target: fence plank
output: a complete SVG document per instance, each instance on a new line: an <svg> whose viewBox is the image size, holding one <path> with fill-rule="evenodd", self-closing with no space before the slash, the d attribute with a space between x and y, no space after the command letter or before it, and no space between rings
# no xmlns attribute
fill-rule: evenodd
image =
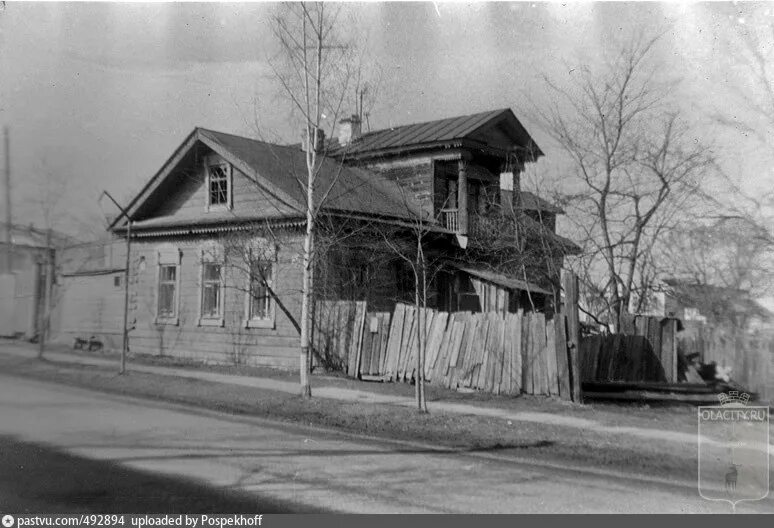
<svg viewBox="0 0 774 528"><path fill-rule="evenodd" d="M555 330L555 347L559 395L561 399L567 401L571 400L570 382L569 377L566 335L565 316L561 313L557 313L554 318Z"/></svg>
<svg viewBox="0 0 774 528"><path fill-rule="evenodd" d="M351 337L348 352L348 375L351 377L358 377L361 363L361 356L363 340L363 336L366 314L366 301L358 301L354 303L354 309L352 315L353 324L350 328L351 332Z"/></svg>
<svg viewBox="0 0 774 528"><path fill-rule="evenodd" d="M455 319L455 313L449 313L447 320L446 327L441 335L437 357L431 373L431 381L435 384L442 385L448 369L448 365L450 357L450 343L453 330L453 326Z"/></svg>
<svg viewBox="0 0 774 528"><path fill-rule="evenodd" d="M433 375L435 365L439 356L441 343L447 324L449 314L446 312L437 312L434 317L432 326L429 333L429 337L427 347L426 363L425 368L425 377L430 380Z"/></svg>
<svg viewBox="0 0 774 528"><path fill-rule="evenodd" d="M513 319L511 313L505 313L503 324L503 338L502 351L503 357L501 374L498 389L498 394L510 394L510 388L509 384L512 370L512 361L511 357L512 341L513 337L512 332Z"/></svg>
<svg viewBox="0 0 774 528"><path fill-rule="evenodd" d="M444 378L444 385L449 388L455 388L457 382L458 362L462 362L462 356L461 351L465 344L465 335L467 327L467 322L465 317L455 318L454 327L454 332L451 337L450 344L450 358L448 363L447 372Z"/></svg>
<svg viewBox="0 0 774 528"><path fill-rule="evenodd" d="M385 359L385 379L391 381L395 378L398 366L399 354L399 349L401 344L405 317L405 306L402 304L397 304L395 308L390 327L390 334L388 338L387 352Z"/></svg>
<svg viewBox="0 0 774 528"><path fill-rule="evenodd" d="M562 270L562 285L565 295L565 301L564 308L567 319L568 348L570 352L569 359L569 368L572 392L572 400L576 402L581 402L580 374L578 358L580 343L580 328L578 308L578 280L576 275L572 272L567 270Z"/></svg>
<svg viewBox="0 0 774 528"><path fill-rule="evenodd" d="M521 393L522 389L522 371L523 367L522 354L522 344L523 318L519 315L514 315L513 320L514 326L513 326L511 342L511 376L509 380L509 394L517 395Z"/></svg>
<svg viewBox="0 0 774 528"><path fill-rule="evenodd" d="M418 322L417 311L414 306L407 306L406 313L406 324L404 328L404 332L403 341L401 347L401 357L397 377L397 381L405 381L410 372L411 366L411 357L414 352L413 348L415 343L416 335L416 329Z"/></svg>
<svg viewBox="0 0 774 528"><path fill-rule="evenodd" d="M676 342L676 320L672 319L665 319L661 325L661 349L660 358L664 369L667 382L677 382L677 365Z"/></svg>
<svg viewBox="0 0 774 528"><path fill-rule="evenodd" d="M500 318L496 312L490 320L490 325L489 334L487 339L488 347L486 362L486 368L485 379L483 385L483 389L487 392L494 392L495 373L497 366L501 364L500 354L502 345L502 326L500 323Z"/></svg>
<svg viewBox="0 0 774 528"><path fill-rule="evenodd" d="M372 313L367 313L365 320L365 328L363 332L360 355L360 365L358 373L360 375L371 375L371 365L375 351L374 350L374 341L378 340L378 325L377 328L377 332L371 332L371 326L374 319L378 323L377 317Z"/></svg>
<svg viewBox="0 0 774 528"><path fill-rule="evenodd" d="M541 313L537 313L533 315L533 327L531 330L535 337L533 341L534 346L533 350L536 357L536 363L539 372L536 378L536 385L535 390L536 394L544 395L548 394L547 363L546 365L546 337L545 316Z"/></svg>
<svg viewBox="0 0 774 528"><path fill-rule="evenodd" d="M522 318L522 323L521 327L522 331L521 349L522 365L522 389L525 394L534 394L533 373L533 358L531 355L532 341L531 330L531 316L526 314Z"/></svg>
<svg viewBox="0 0 774 528"><path fill-rule="evenodd" d="M554 321L556 317L554 319L545 323L546 345L544 355L546 359L547 371L548 393L555 396L559 396L557 368Z"/></svg>

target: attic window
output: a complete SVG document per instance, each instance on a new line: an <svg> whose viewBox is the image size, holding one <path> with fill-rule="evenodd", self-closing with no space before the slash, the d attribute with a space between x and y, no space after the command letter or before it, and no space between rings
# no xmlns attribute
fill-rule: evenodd
<svg viewBox="0 0 774 528"><path fill-rule="evenodd" d="M230 165L226 163L208 165L207 170L208 208L231 208L231 174Z"/></svg>

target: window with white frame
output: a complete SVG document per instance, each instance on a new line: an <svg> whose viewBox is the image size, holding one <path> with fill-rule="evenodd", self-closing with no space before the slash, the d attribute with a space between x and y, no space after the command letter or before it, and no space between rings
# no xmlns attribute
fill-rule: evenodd
<svg viewBox="0 0 774 528"><path fill-rule="evenodd" d="M273 248L263 240L258 240L250 249L248 285L246 303L246 322L248 327L273 327L275 314L274 309L273 289L276 277L276 254Z"/></svg>
<svg viewBox="0 0 774 528"><path fill-rule="evenodd" d="M214 244L205 244L201 251L200 302L200 325L223 325L224 298L224 269L221 249Z"/></svg>
<svg viewBox="0 0 774 528"><path fill-rule="evenodd" d="M221 277L222 267L217 263L207 262L202 264L202 306L201 313L203 318L219 318L221 315L220 310L222 291L221 283L222 281Z"/></svg>
<svg viewBox="0 0 774 528"><path fill-rule="evenodd" d="M271 317L272 301L270 291L273 273L273 263L266 261L256 261L251 264L250 277L250 294L248 316L250 320L265 320Z"/></svg>
<svg viewBox="0 0 774 528"><path fill-rule="evenodd" d="M215 156L210 156L206 161L207 209L212 209L231 208L232 188L231 190L232 177L231 166L220 158Z"/></svg>
<svg viewBox="0 0 774 528"><path fill-rule="evenodd" d="M156 319L158 323L169 324L178 324L180 267L180 253L177 248L167 247L161 247L158 253L158 299Z"/></svg>

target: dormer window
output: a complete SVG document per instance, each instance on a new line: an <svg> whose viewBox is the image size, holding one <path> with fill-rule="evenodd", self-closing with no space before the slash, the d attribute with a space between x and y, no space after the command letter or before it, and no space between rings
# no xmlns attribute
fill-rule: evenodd
<svg viewBox="0 0 774 528"><path fill-rule="evenodd" d="M230 209L232 204L231 198L232 194L231 186L232 182L231 165L218 159L210 159L206 165L207 210L220 209Z"/></svg>

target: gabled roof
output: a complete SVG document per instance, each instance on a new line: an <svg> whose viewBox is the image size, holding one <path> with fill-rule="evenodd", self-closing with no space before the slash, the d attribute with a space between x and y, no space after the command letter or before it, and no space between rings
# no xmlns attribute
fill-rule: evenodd
<svg viewBox="0 0 774 528"><path fill-rule="evenodd" d="M716 286L708 284L703 284L677 278L666 278L662 280L669 288L667 293L685 306L699 308L701 312L708 310L735 315L755 316L766 319L774 317L772 313L753 298L749 291L725 286Z"/></svg>
<svg viewBox="0 0 774 528"><path fill-rule="evenodd" d="M295 216L303 216L305 212L306 195L302 184L307 178L306 155L300 148L276 145L248 138L201 128L196 128L186 139L132 201L127 209L132 217L159 189L164 180L172 175L183 158L200 143L213 150L294 212ZM334 159L323 158L318 172L315 189L315 197L319 204L324 196L324 209L330 211L347 212L381 216L402 219L410 219L421 213L419 207L412 197L406 195L397 184L381 176L362 169L346 166ZM214 222L224 221L216 214L206 216ZM110 227L114 228L125 223L122 219L116 219ZM146 220L148 228L154 221ZM229 214L228 219L235 220L233 214Z"/></svg>
<svg viewBox="0 0 774 528"><path fill-rule="evenodd" d="M332 156L340 155L357 158L447 145L451 143L463 144L467 141L470 147L478 142L480 147L487 147L487 145L473 138L474 133L486 127L503 123L509 131L514 141L518 142L530 159L534 160L543 155L540 149L510 109L506 108L486 112L406 125L365 133L346 146L333 151Z"/></svg>

